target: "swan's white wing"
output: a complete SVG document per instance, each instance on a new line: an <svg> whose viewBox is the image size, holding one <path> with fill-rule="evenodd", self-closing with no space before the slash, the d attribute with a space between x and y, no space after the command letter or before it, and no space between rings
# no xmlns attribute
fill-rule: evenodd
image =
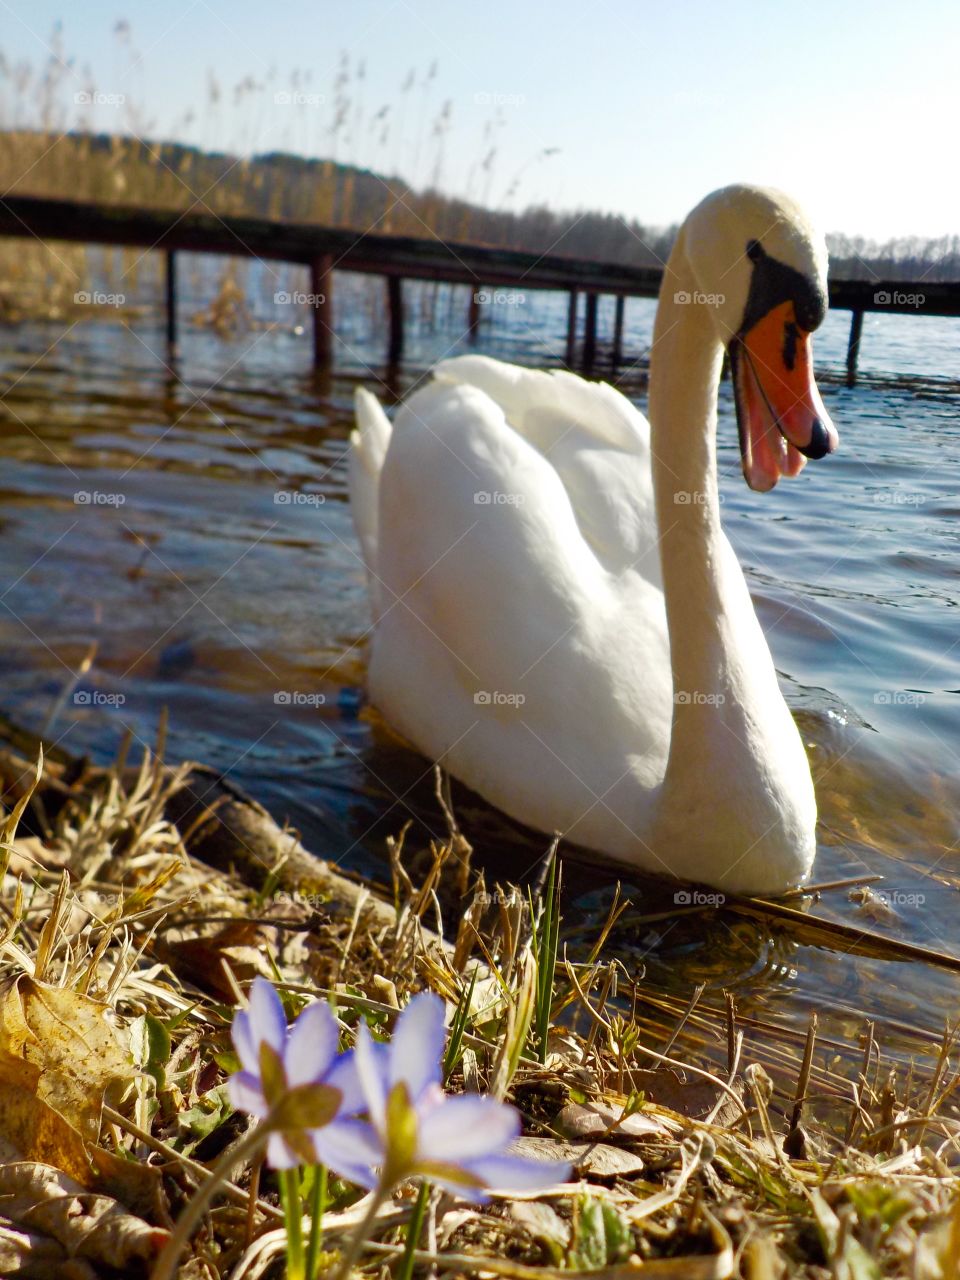
<svg viewBox="0 0 960 1280"><path fill-rule="evenodd" d="M376 398L366 390L358 388L355 397L357 428L351 435L351 446L349 456L349 485L353 520L368 571L368 584L372 615L376 622L381 609L380 590L376 572L378 560L378 515L380 478L392 430L390 423Z"/></svg>
<svg viewBox="0 0 960 1280"><path fill-rule="evenodd" d="M453 385L471 385L484 391L502 408L509 425L547 459L564 485L582 535L605 568L615 573L632 566L657 585L661 580L651 477L648 422L626 398L605 383L589 383L569 372L524 369L480 356L465 356L442 362L435 371L436 380Z"/></svg>
<svg viewBox="0 0 960 1280"><path fill-rule="evenodd" d="M629 541L639 551L640 522L627 523L626 536L616 534L620 510L585 504L591 471L608 470L607 480L640 469L637 433L627 434L628 452L554 413L549 457L506 419L502 408L479 387L443 378L418 391L398 412L380 480L376 575L382 604L371 661L371 692L388 719L430 757L445 759L448 767L499 806L536 826L569 826L593 808L593 821L618 824L625 843L632 838L627 822L611 818L619 780L636 805L639 783L652 788L662 773L670 722L671 684L662 595L649 574L623 562ZM600 842L587 821L570 834L584 843ZM524 422L536 421L536 407L528 404Z"/></svg>
<svg viewBox="0 0 960 1280"><path fill-rule="evenodd" d="M555 422L557 434L575 422L595 439L628 451L648 449L649 429L644 418L622 395L606 384L589 382L565 370L546 371L523 368L479 355L465 355L440 362L433 371L435 380L443 383L472 385L484 391L500 406L511 425L544 452L557 439L549 424Z"/></svg>

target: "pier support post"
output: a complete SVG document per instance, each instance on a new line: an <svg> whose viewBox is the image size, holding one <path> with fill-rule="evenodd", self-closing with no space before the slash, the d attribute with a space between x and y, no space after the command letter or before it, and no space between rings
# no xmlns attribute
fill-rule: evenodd
<svg viewBox="0 0 960 1280"><path fill-rule="evenodd" d="M582 357L582 365L585 370L589 370L594 366L596 352L597 318L597 309L598 297L595 292L587 292L586 297L585 324Z"/></svg>
<svg viewBox="0 0 960 1280"><path fill-rule="evenodd" d="M310 261L310 292L314 295L313 320L313 360L315 368L325 368L330 365L332 356L333 318L332 279L333 255L328 252L318 255Z"/></svg>
<svg viewBox="0 0 960 1280"><path fill-rule="evenodd" d="M469 338L471 342L476 342L481 316L481 309L480 298L482 294L482 286L478 283L471 287L470 299L468 309L468 320Z"/></svg>
<svg viewBox="0 0 960 1280"><path fill-rule="evenodd" d="M177 355L177 299L176 276L176 259L174 251L168 250L165 254L165 296L166 318L166 334L168 357L169 361L175 359Z"/></svg>
<svg viewBox="0 0 960 1280"><path fill-rule="evenodd" d="M851 327L849 337L846 365L847 371L847 384L852 387L856 383L857 367L863 320L863 310L853 310L852 315Z"/></svg>
<svg viewBox="0 0 960 1280"><path fill-rule="evenodd" d="M572 368L574 361L576 337L578 294L576 290L571 289L569 295L565 363Z"/></svg>
<svg viewBox="0 0 960 1280"><path fill-rule="evenodd" d="M404 320L403 281L401 277L392 275L387 277L388 310L389 322L388 364L393 365L399 363L404 348Z"/></svg>
<svg viewBox="0 0 960 1280"><path fill-rule="evenodd" d="M622 347L624 320L625 300L624 294L617 294L615 304L615 313L613 342L611 364L615 368L622 362Z"/></svg>

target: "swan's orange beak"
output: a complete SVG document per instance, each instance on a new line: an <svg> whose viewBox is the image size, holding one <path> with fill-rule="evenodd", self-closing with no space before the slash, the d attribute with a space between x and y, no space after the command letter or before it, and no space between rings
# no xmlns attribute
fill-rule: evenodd
<svg viewBox="0 0 960 1280"><path fill-rule="evenodd" d="M777 305L731 343L730 350L743 470L748 485L755 490L766 491L774 487L782 475L795 476L804 467L806 458L819 459L837 448L839 438L824 406L813 376L810 334L798 325L792 300Z"/></svg>

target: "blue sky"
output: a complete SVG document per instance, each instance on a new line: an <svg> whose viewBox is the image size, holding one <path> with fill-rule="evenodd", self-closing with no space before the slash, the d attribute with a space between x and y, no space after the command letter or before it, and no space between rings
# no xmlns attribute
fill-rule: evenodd
<svg viewBox="0 0 960 1280"><path fill-rule="evenodd" d="M61 93L74 122L73 91L86 89L85 66L102 98L90 111L94 123L236 151L287 149L327 155L336 141L338 157L401 174L418 185L430 179L439 155L434 127L446 102L450 104L440 175L443 189L510 208L538 200L562 208L600 207L657 225L677 221L704 193L733 180L777 184L798 196L824 228L877 237L901 234L936 235L960 231L960 181L955 137L960 114L960 7L951 0L857 3L835 0L768 1L642 0L482 0L273 0L171 0L150 4L86 0L81 7L39 0L0 0L0 46L9 64L26 59L38 69L48 55L51 29L62 18L62 45L74 68ZM334 135L338 67L345 52L349 67L347 122ZM0 118L9 124L14 109L8 81ZM234 87L249 76L259 87L234 100ZM387 137L372 118L389 103ZM208 101L211 73L222 90L218 105ZM130 41L113 34L118 18L130 23ZM488 173L481 161L496 146ZM411 70L414 87L400 92Z"/></svg>

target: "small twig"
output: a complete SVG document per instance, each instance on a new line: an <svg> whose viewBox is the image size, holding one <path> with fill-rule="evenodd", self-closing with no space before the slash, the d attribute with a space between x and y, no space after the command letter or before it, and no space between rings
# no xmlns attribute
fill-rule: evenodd
<svg viewBox="0 0 960 1280"><path fill-rule="evenodd" d="M848 878L802 886L787 892L783 897L785 901L796 898L839 889L855 887L882 881L885 877L880 874L865 874Z"/></svg>
<svg viewBox="0 0 960 1280"><path fill-rule="evenodd" d="M250 1178L250 1186L247 1209L244 1249L248 1249L253 1240L256 1226L255 1216L259 1194L260 1177L264 1158L262 1152L252 1163Z"/></svg>
<svg viewBox="0 0 960 1280"><path fill-rule="evenodd" d="M743 1032L736 1032L729 1064L727 1085L731 1090L738 1073L744 1040ZM724 1102L724 1098L720 1097L711 1109L704 1121L704 1124L713 1124Z"/></svg>
<svg viewBox="0 0 960 1280"><path fill-rule="evenodd" d="M357 896L347 937L343 945L334 976L335 983L340 981L347 959L352 948L362 911L370 895L366 889L361 889Z"/></svg>
<svg viewBox="0 0 960 1280"><path fill-rule="evenodd" d="M663 1053L668 1054L671 1050L684 1026L696 1007L706 987L706 983L699 983L695 989L687 1005L663 1049Z"/></svg>
<svg viewBox="0 0 960 1280"><path fill-rule="evenodd" d="M725 992L727 1045L728 1073L732 1075L737 1039L736 1023L737 1019L737 1011L735 997L732 992Z"/></svg>
<svg viewBox="0 0 960 1280"><path fill-rule="evenodd" d="M818 1014L812 1011L811 1015L801 1068L798 1078L793 1110L790 1122L790 1130L796 1129L799 1125L802 1117L803 1105L806 1097L811 1071L813 1054L816 1041L818 1022Z"/></svg>

